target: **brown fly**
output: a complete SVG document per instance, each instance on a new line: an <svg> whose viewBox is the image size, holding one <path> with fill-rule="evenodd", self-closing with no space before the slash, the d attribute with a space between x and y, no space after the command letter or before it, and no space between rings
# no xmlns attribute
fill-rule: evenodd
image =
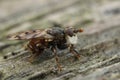
<svg viewBox="0 0 120 80"><path fill-rule="evenodd" d="M68 48L70 52L76 56L78 59L80 56L76 50L75 51L74 44L77 44L77 33L83 32L83 30L82 29L78 29L70 27L63 28L61 27L50 27L52 28L42 29L44 30L40 29L36 30L31 30L23 32L20 32L16 34L16 33L7 37L11 40L28 40L28 43L26 47L31 53L32 51L32 56L30 57L30 61L31 61L38 56L46 49L51 49L51 50L54 54L55 58L58 68L59 71L61 71L61 68L62 70L60 63L59 65L59 61L57 53L57 49L63 50L64 49Z"/></svg>

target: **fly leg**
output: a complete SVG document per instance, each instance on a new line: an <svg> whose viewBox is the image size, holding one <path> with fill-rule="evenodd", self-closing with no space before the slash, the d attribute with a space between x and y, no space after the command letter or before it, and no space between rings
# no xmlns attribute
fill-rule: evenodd
<svg viewBox="0 0 120 80"><path fill-rule="evenodd" d="M27 47L30 51L32 54L28 57L28 61L32 63L34 60L34 59L37 55L37 53L34 53L34 50L32 46L28 44Z"/></svg>
<svg viewBox="0 0 120 80"><path fill-rule="evenodd" d="M74 55L78 60L80 57L79 53L75 50L75 49L73 44L70 44L69 49L72 54L74 54Z"/></svg>
<svg viewBox="0 0 120 80"><path fill-rule="evenodd" d="M34 46L32 46L28 44L27 46L31 53L32 53L28 59L28 61L32 63L34 60L35 58L36 60L36 56L37 57L41 54L43 50L41 50L38 48ZM36 50L38 51L35 51Z"/></svg>
<svg viewBox="0 0 120 80"><path fill-rule="evenodd" d="M58 68L59 73L61 70L62 72L62 68L59 62L59 58L57 54L57 50L56 47L53 47L52 50L54 54L56 63Z"/></svg>

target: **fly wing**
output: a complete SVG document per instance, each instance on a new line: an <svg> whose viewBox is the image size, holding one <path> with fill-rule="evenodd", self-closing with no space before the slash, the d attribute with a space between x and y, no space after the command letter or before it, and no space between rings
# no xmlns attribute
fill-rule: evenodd
<svg viewBox="0 0 120 80"><path fill-rule="evenodd" d="M20 32L13 34L9 36L8 37L9 40L27 40L35 38L52 38L52 36L48 34L47 33L46 31L48 30L29 30L31 31Z"/></svg>

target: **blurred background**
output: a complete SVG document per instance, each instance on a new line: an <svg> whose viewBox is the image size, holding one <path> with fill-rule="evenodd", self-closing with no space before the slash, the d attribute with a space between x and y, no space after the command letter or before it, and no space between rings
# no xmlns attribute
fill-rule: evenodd
<svg viewBox="0 0 120 80"><path fill-rule="evenodd" d="M18 32L23 31L34 29L38 29L45 28L53 26L53 22L61 24L63 27L70 26L71 26L84 29L84 32L81 34L80 35L79 39L81 39L81 42L79 42L80 46L79 47L81 48L105 41L110 41L108 40L119 38L120 36L120 0L0 0L0 56L2 56L12 51L19 50L24 45L25 41L10 41L5 37L8 36L10 34Z"/></svg>

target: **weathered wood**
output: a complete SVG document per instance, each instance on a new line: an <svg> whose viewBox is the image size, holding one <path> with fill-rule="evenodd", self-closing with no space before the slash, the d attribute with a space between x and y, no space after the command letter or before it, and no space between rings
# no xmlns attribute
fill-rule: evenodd
<svg viewBox="0 0 120 80"><path fill-rule="evenodd" d="M67 80L89 80L87 79L94 80L118 80L120 77L120 25L119 20L120 22L120 1L104 0L49 0L1 0L0 3L0 30L1 34L0 39L0 80ZM76 47L81 56L80 60L76 61L76 58L75 60L72 54L71 54L66 50L61 51L58 53L60 60L60 62L63 68L63 72L57 73L55 69L56 65L55 61L52 54L49 50L45 51L34 63L29 63L27 59L30 55L30 53L26 51L24 51L23 46L23 44L27 41L9 41L4 37L8 35L8 34L20 31L31 29L35 29L51 27L53 25L52 22L57 22L63 25L63 27L68 26L79 27L77 28L81 27L84 29L84 33L78 34L79 40L78 45L77 43ZM7 55L10 57L9 58L5 60L3 59L3 55ZM11 56L12 53L16 54L15 56Z"/></svg>

